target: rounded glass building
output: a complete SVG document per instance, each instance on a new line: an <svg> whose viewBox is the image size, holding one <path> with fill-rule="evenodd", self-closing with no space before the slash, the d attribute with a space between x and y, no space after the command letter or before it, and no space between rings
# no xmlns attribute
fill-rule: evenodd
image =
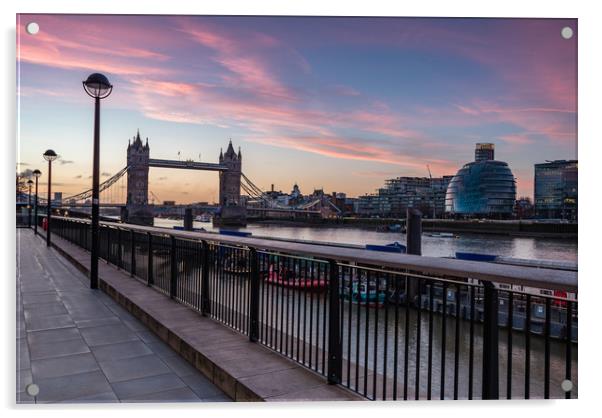
<svg viewBox="0 0 602 418"><path fill-rule="evenodd" d="M507 163L493 160L481 160L465 164L452 179L447 188L445 205L447 213L453 216L482 216L494 218L507 218L512 216L516 197L516 184L515 179Z"/></svg>

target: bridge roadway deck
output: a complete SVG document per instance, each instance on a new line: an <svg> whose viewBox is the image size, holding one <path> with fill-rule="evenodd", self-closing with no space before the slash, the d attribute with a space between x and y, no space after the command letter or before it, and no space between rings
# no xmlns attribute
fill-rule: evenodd
<svg viewBox="0 0 602 418"><path fill-rule="evenodd" d="M17 372L16 399L18 403L149 402L207 402L232 401L217 386L179 356L177 352L164 343L117 303L103 292L89 289L88 278L55 251L46 247L43 239L34 237L31 230L18 229L17 280ZM32 382L38 385L40 392L35 399L26 394L25 387Z"/></svg>
<svg viewBox="0 0 602 418"><path fill-rule="evenodd" d="M333 401L362 400L359 396L343 388L327 384L325 379L262 346L249 342L248 338L172 300L135 279L130 278L129 274L101 261L99 265L100 287L109 297L99 291L88 291L114 308L124 312L113 300L139 319L140 327L148 327L151 331L138 331L151 341L161 340L178 353L179 367L194 368L195 372L199 371L210 381L230 397L238 401ZM89 253L54 235L52 245L80 271L87 273L90 260ZM34 244L32 233L23 230L20 235L26 240L28 248L43 246L42 238ZM87 277L80 275L80 283L87 282ZM21 386L27 383L22 379Z"/></svg>

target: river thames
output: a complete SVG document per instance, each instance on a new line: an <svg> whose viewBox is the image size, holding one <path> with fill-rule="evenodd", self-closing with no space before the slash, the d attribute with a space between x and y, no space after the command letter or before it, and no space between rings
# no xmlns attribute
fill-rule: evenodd
<svg viewBox="0 0 602 418"><path fill-rule="evenodd" d="M426 256L441 257L454 257L456 252L482 253L522 259L563 261L577 263L577 239L518 237L499 235L464 233L455 233L453 238L432 236L428 233L423 233L422 242L422 254ZM251 232L254 237L266 237L359 245L374 244L382 245L397 242L405 245L406 237L404 233L388 232L378 232L372 229L340 227L336 228L320 227L286 226L270 224L251 224L237 230ZM175 220L155 218L155 226L170 228L183 225L183 220ZM210 222L194 222L194 228L203 228L208 231L218 231Z"/></svg>

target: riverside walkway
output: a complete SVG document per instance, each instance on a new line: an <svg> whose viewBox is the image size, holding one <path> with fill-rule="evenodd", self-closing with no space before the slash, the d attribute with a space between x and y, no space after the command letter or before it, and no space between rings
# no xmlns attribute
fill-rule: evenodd
<svg viewBox="0 0 602 418"><path fill-rule="evenodd" d="M31 381L41 387L37 402L127 402L242 401L337 401L363 399L344 388L328 384L325 379L264 347L250 342L247 337L208 318L134 279L126 272L104 262L99 263L100 290L90 290L86 273L90 259L89 253L56 235L52 239L54 249L47 249L45 241L28 230L18 230L17 347L17 402L34 402L24 391Z"/></svg>
<svg viewBox="0 0 602 418"><path fill-rule="evenodd" d="M16 403L151 402L213 402L232 401L223 392L130 314L101 290L90 290L88 278L60 255L56 250L47 248L43 239L34 236L31 230L17 229L17 318L16 346L17 372ZM40 389L35 399L26 393L26 386L34 382Z"/></svg>

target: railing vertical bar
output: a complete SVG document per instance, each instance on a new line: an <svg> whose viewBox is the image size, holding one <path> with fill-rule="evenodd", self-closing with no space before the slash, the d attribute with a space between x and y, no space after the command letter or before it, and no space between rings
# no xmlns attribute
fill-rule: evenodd
<svg viewBox="0 0 602 418"><path fill-rule="evenodd" d="M270 295L269 324L269 346L275 349L274 336L274 328L275 330L274 321L274 314L275 296L274 298L275 289L277 285L280 271L279 270L279 264L281 256L279 254L272 264L272 281L270 285Z"/></svg>
<svg viewBox="0 0 602 418"><path fill-rule="evenodd" d="M440 399L443 400L445 399L445 376L446 354L446 330L447 326L446 322L447 316L447 283L444 283L443 287L442 298L443 305L442 308L442 326L441 359L440 382Z"/></svg>
<svg viewBox="0 0 602 418"><path fill-rule="evenodd" d="M498 317L499 304L498 299L498 291L491 282L483 281L484 301L483 346L482 396L483 399L499 399L499 369L498 360L499 340Z"/></svg>
<svg viewBox="0 0 602 418"><path fill-rule="evenodd" d="M296 294L297 304L297 309L296 332L296 360L302 362L302 358L300 346L301 338L300 331L301 333L301 294L302 296L304 286L302 285L301 280L303 280L303 284L305 284L307 276L308 271L307 264L307 259L300 260L300 268L302 267L304 273L302 277L299 282L300 286L297 290Z"/></svg>
<svg viewBox="0 0 602 418"><path fill-rule="evenodd" d="M461 289L459 285L456 285L455 292L455 332L454 355L454 400L458 400L458 391L459 369L460 338L460 319Z"/></svg>
<svg viewBox="0 0 602 418"><path fill-rule="evenodd" d="M364 304L366 316L365 314L365 320L364 349L364 363L363 396L367 397L368 388L369 360L369 337L370 309L369 302L370 298L369 275L369 271L366 276L365 289L365 299ZM361 301L361 274L358 278L360 281L358 288L358 295Z"/></svg>
<svg viewBox="0 0 602 418"><path fill-rule="evenodd" d="M373 359L373 380L372 384L373 388L373 399L376 400L377 396L377 386L378 364L378 353L379 319L378 312L379 314L380 296L380 279L378 274L374 274L375 286L375 294L374 303L375 307L374 312L374 328Z"/></svg>
<svg viewBox="0 0 602 418"><path fill-rule="evenodd" d="M210 313L210 301L209 278L209 259L210 246L204 239L201 243L201 264L201 280L200 299L201 312L205 317Z"/></svg>
<svg viewBox="0 0 602 418"><path fill-rule="evenodd" d="M420 373L421 369L420 365L421 345L421 335L422 315L421 317L422 309L421 301L422 295L422 282L420 278L417 278L418 299L416 305L417 309L416 332L416 346L415 369L415 400L420 400Z"/></svg>
<svg viewBox="0 0 602 418"><path fill-rule="evenodd" d="M383 349L383 390L382 399L385 400L387 399L387 374L388 364L387 360L388 350L388 343L389 301L389 293L390 281L391 277L388 273L384 278L385 282L385 290L384 313L384 329L383 342L384 340Z"/></svg>
<svg viewBox="0 0 602 418"><path fill-rule="evenodd" d="M313 288L311 284L315 278L315 270L316 264L315 261L312 265L310 280L309 292L310 296L310 301L309 324L309 345L308 349L309 357L309 361L308 365L310 369L312 368L313 348L313 336L314 332L313 325L314 312L313 308L314 304L314 295Z"/></svg>
<svg viewBox="0 0 602 418"><path fill-rule="evenodd" d="M294 342L294 313L295 291L297 291L302 275L301 260L290 258L289 263L290 269L292 273L293 283L286 287L286 292L285 299L286 303L285 318L285 325L284 329L285 341L284 352L287 357L294 359L294 354L292 345Z"/></svg>
<svg viewBox="0 0 602 418"><path fill-rule="evenodd" d="M118 234L118 255L117 259L118 267L123 270L122 248L122 232L121 228L117 228Z"/></svg>
<svg viewBox="0 0 602 418"><path fill-rule="evenodd" d="M294 345L295 341L295 293L298 293L299 289L299 286L295 286L291 292L293 297L290 297L287 293L287 308L290 304L290 316L287 310L287 330L288 340L289 344L287 350L289 350L289 358L295 359ZM301 278L304 274L302 268L301 260L297 260L296 263L297 263L298 271L296 275L296 283L300 285Z"/></svg>
<svg viewBox="0 0 602 418"><path fill-rule="evenodd" d="M153 255L153 235L149 232L147 236L148 241L147 260L147 286L154 286Z"/></svg>
<svg viewBox="0 0 602 418"><path fill-rule="evenodd" d="M347 387L351 387L351 367L352 329L352 293L353 289L351 273L351 268L348 266L344 266L342 278L348 278L347 300L348 308L347 338ZM345 282L343 279L343 285Z"/></svg>
<svg viewBox="0 0 602 418"><path fill-rule="evenodd" d="M473 399L474 373L474 335L475 313L475 289L472 285L470 288L470 314L469 347L469 378L468 397L469 401Z"/></svg>
<svg viewBox="0 0 602 418"><path fill-rule="evenodd" d="M506 394L507 399L512 399L512 364L513 358L512 354L513 350L513 332L514 314L513 310L514 300L514 293L510 291L508 294L508 308L507 331L507 369L506 373L507 377Z"/></svg>
<svg viewBox="0 0 602 418"><path fill-rule="evenodd" d="M432 343L433 345L433 288L434 284L432 281L429 285L428 296L428 337L428 344L427 377L427 400L431 400L432 388L432 372L433 350Z"/></svg>
<svg viewBox="0 0 602 418"><path fill-rule="evenodd" d="M573 305L570 300L566 302L567 306L566 319L566 331L565 335L566 339L565 354L565 380L571 381L572 375L572 317ZM566 400L571 398L571 391L567 391L565 395Z"/></svg>
<svg viewBox="0 0 602 418"><path fill-rule="evenodd" d="M531 295L527 293L526 298L526 312L525 335L525 360L524 387L525 399L530 399L530 355L531 347L530 349L531 337Z"/></svg>
<svg viewBox="0 0 602 418"><path fill-rule="evenodd" d="M131 250L131 254L130 269L131 277L134 277L136 274L136 254L135 234L134 230L130 230Z"/></svg>
<svg viewBox="0 0 602 418"><path fill-rule="evenodd" d="M410 299L409 295L410 285L409 281L408 276L404 276L404 287L405 285L404 294L405 309L404 338L404 381L403 396L404 400L408 400L408 396L409 362L409 342L410 330L409 332L410 324Z"/></svg>
<svg viewBox="0 0 602 418"><path fill-rule="evenodd" d="M544 337L545 338L544 343L545 343L544 350L544 399L549 399L550 395L550 337L551 315L551 299L546 297L545 312Z"/></svg>
<svg viewBox="0 0 602 418"><path fill-rule="evenodd" d="M326 314L329 308L328 297L328 292L322 292L323 296L323 304L322 327L322 369L321 373L325 374L326 359L327 337L327 319ZM326 284L328 272L326 264L324 267L323 277ZM341 316L341 311L339 314L339 336L342 331ZM340 297L340 289L337 289L338 293ZM338 302L339 310L340 311L340 302ZM337 278L337 283L339 283L339 279ZM340 354L342 357L342 349ZM342 369L342 361L341 363L341 371ZM337 271L337 276L338 278L338 269ZM342 345L342 338L340 343ZM318 280L318 285L320 282ZM318 293L319 298L320 293Z"/></svg>
<svg viewBox="0 0 602 418"><path fill-rule="evenodd" d="M355 282L357 285L357 316L356 339L355 374L355 391L359 393L359 383L360 379L359 375L360 363L360 347L361 339L360 341L361 325L361 297L359 293L360 287L360 276L359 278L357 267L353 267L351 279L353 281L355 276Z"/></svg>
<svg viewBox="0 0 602 418"><path fill-rule="evenodd" d="M252 248L249 251L250 266L249 279L251 289L250 312L250 324L249 337L252 342L257 342L259 338L259 308L260 284L259 271L258 258L256 249Z"/></svg>
<svg viewBox="0 0 602 418"><path fill-rule="evenodd" d="M329 260L329 264L328 291L329 299L328 303L329 307L328 314L329 321L328 334L328 382L331 384L340 384L342 380L342 344L340 324L340 312L339 275L337 263L333 260Z"/></svg>
<svg viewBox="0 0 602 418"><path fill-rule="evenodd" d="M177 247L176 239L174 235L171 235L170 244L171 244L170 251L170 283L169 294L171 299L177 297L177 278L178 274L177 257L176 249Z"/></svg>
<svg viewBox="0 0 602 418"><path fill-rule="evenodd" d="M288 283L289 278L291 273L288 267L290 264L290 258L288 257L283 260L283 268L286 280L279 286L279 294L278 298L279 308L279 329L278 348L277 350L281 353L283 353L283 337L284 317L283 313L284 311L284 295L285 287Z"/></svg>

